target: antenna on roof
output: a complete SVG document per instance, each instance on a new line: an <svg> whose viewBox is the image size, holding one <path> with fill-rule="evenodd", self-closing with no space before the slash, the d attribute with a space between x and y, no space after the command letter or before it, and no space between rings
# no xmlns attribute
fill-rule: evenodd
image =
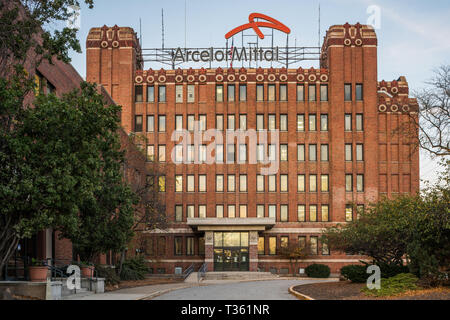
<svg viewBox="0 0 450 320"><path fill-rule="evenodd" d="M165 38L164 23L164 11L162 7L162 48L163 50L165 46L164 44Z"/></svg>
<svg viewBox="0 0 450 320"><path fill-rule="evenodd" d="M319 1L318 16L318 46L320 49L321 45L321 12L320 3Z"/></svg>
<svg viewBox="0 0 450 320"><path fill-rule="evenodd" d="M140 45L142 48L142 27L141 18L139 18L139 26L140 30L139 33L140 31L139 39Z"/></svg>
<svg viewBox="0 0 450 320"><path fill-rule="evenodd" d="M187 1L185 0L185 50L187 47Z"/></svg>

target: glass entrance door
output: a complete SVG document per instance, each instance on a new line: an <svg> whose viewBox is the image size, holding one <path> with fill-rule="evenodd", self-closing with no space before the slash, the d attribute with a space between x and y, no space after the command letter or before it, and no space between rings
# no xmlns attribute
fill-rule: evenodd
<svg viewBox="0 0 450 320"><path fill-rule="evenodd" d="M249 258L248 237L248 233L225 233L219 232L215 233L214 262L214 271L249 271Z"/></svg>

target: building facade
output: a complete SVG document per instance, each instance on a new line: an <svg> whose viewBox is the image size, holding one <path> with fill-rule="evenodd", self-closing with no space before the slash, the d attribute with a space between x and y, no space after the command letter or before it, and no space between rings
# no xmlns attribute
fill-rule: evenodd
<svg viewBox="0 0 450 320"><path fill-rule="evenodd" d="M141 49L133 29L115 26L91 29L87 39L87 81L100 83L122 108L122 126L128 134L135 134L144 137L149 167L157 166L164 176L158 178L162 200L166 206L169 229L146 232L144 251L154 273L174 273L176 268L185 269L192 264L199 266L206 262L208 271L269 271L279 273L293 273L288 260L279 255L280 248L291 242L308 243L312 254L300 264L301 268L313 263L325 263L336 273L344 265L356 263L363 257L332 251L319 240L323 228L357 219L358 212L382 197L419 192L419 155L413 144L416 135L405 137L399 130L404 126L412 126L411 117L417 112L417 102L409 97L408 85L404 76L394 81L377 81L377 36L370 26L345 24L330 27L326 34L320 56L320 69L233 68L158 70L144 70ZM189 142L177 147L181 140L172 136L179 131L186 141L189 136L194 141L194 131L203 131L214 129L224 133L236 130L260 132L268 130L268 144L251 142L249 137L233 145L227 140L217 143L211 164L207 159L209 141L199 145ZM263 175L266 157L277 162L277 171ZM270 135L273 130L278 133L277 140Z"/></svg>

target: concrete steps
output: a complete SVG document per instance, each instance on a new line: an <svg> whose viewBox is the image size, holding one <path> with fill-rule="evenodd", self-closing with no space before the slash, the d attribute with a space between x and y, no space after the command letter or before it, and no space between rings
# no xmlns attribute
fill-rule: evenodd
<svg viewBox="0 0 450 320"><path fill-rule="evenodd" d="M212 280L263 280L278 279L278 276L273 274L269 272L207 272L204 279L205 281Z"/></svg>

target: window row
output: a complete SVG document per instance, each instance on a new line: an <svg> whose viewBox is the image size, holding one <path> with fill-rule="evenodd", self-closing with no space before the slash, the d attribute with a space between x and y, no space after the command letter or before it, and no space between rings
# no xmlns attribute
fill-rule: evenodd
<svg viewBox="0 0 450 320"><path fill-rule="evenodd" d="M290 241L294 241L288 236L280 236L278 241L278 236L272 236L266 237L260 236L258 240L258 255L276 255L280 253L283 248L289 247ZM309 236L309 243L306 236L298 236L297 245L304 248L308 245L309 249L309 254L314 255L319 255L319 236ZM330 251L326 242L321 242L321 251L322 255L330 255Z"/></svg>
<svg viewBox="0 0 450 320"><path fill-rule="evenodd" d="M262 84L256 84L256 101L288 101L288 92L286 84L280 84L277 91L277 85L273 84L269 84L266 86ZM238 101L243 102L247 101L247 85L243 84L238 86L238 92L236 92L236 85L232 84L224 85L216 85L215 97L217 102L225 102L223 101L233 102ZM328 85L324 84L320 85L318 95L315 83L307 85L299 84L297 87L297 101L328 101ZM181 103L185 102L190 103L195 103L195 85L186 85L186 97L184 94L184 85L175 85L175 103ZM344 101L353 101L353 93L352 84L344 84ZM167 102L166 86L160 85L157 92L158 102L163 103ZM143 92L144 88L141 84L135 87L135 102L143 102L144 98ZM363 101L363 84L355 84L355 101ZM147 102L156 102L155 86L147 86Z"/></svg>

